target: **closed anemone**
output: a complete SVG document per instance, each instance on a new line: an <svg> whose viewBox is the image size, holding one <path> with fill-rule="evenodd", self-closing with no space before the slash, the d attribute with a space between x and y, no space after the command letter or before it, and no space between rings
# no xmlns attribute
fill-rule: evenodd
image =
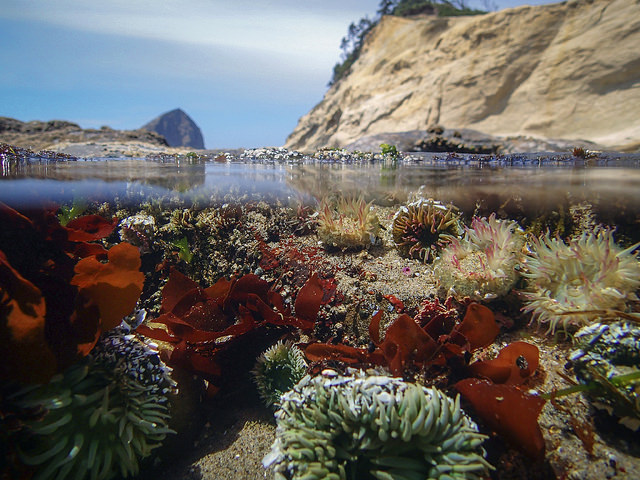
<svg viewBox="0 0 640 480"><path fill-rule="evenodd" d="M492 467L485 459L482 444L486 437L478 432L476 425L460 408L459 397L452 399L436 389L430 389L385 375L367 375L362 371L349 370L345 376L326 369L321 376L312 377L307 375L291 390L282 396L280 409L276 413L276 439L269 454L262 460L265 467L273 466L276 480L365 479L388 480L410 478L456 479L482 479Z"/></svg>
<svg viewBox="0 0 640 480"><path fill-rule="evenodd" d="M59 479L110 479L118 474L127 477L138 473L140 460L150 455L152 450L161 445L167 434L174 432L168 428L169 411L168 396L175 384L169 376L170 369L163 364L153 346L142 342L133 335L126 334L128 329L120 327L103 336L89 355L44 385L30 388L16 394L14 401L24 409L40 408L44 413L40 419L29 420L19 442L20 459L27 465L35 467L34 480Z"/></svg>

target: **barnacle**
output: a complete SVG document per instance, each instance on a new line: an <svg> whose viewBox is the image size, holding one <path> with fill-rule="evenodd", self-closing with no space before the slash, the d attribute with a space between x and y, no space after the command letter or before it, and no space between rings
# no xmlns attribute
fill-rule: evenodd
<svg viewBox="0 0 640 480"><path fill-rule="evenodd" d="M409 478L456 479L479 479L492 468L484 458L483 442L486 437L478 432L476 426L460 408L458 396L454 401L436 389L430 389L395 378L381 375L368 375L361 371L349 370L344 377L331 370L325 370L321 376L312 377L307 375L291 390L282 396L280 409L276 413L277 428L275 441L269 454L262 460L266 468L274 464L275 479L330 479L335 480L375 478L381 480Z"/></svg>
<svg viewBox="0 0 640 480"><path fill-rule="evenodd" d="M327 248L333 248L345 250L356 250L364 248L377 242L380 228L379 219L371 207L371 203L367 203L361 197L356 199L342 197L333 202L326 198L323 198L318 209L317 223L318 223L317 233L320 240Z"/></svg>
<svg viewBox="0 0 640 480"><path fill-rule="evenodd" d="M280 397L283 393L289 390L305 376L307 365L304 356L301 350L290 341L285 342L279 341L258 357L257 361L252 373L260 395L267 406L279 404Z"/></svg>
<svg viewBox="0 0 640 480"><path fill-rule="evenodd" d="M640 287L640 263L633 252L640 244L623 249L614 242L613 231L602 228L593 231L584 233L567 244L558 238L552 238L548 235L533 239L532 252L526 256L526 270L522 273L528 280L528 287L524 293L525 301L523 311L532 313L532 319L542 324L549 324L548 332L554 332L559 324L565 332L570 325L583 326L598 320L607 311L624 311L628 302L638 300L634 292Z"/></svg>
<svg viewBox="0 0 640 480"><path fill-rule="evenodd" d="M517 280L519 275L517 268L522 259L522 250L525 242L524 233L515 221L497 219L494 213L488 219L474 217L470 228L466 228L462 240L451 236L434 264L434 272L440 283L441 288L447 293L452 292L458 298L470 297L477 300L502 296L509 292Z"/></svg>
<svg viewBox="0 0 640 480"><path fill-rule="evenodd" d="M37 468L34 480L74 478L109 479L119 473L124 477L138 473L140 459L148 456L154 448L160 446L166 435L172 433L167 424L169 418L168 395L175 384L169 376L170 370L161 361L153 346L139 341L123 327L118 327L102 337L88 356L51 380L48 384L17 392L15 402L25 409L41 408L44 413L39 419L29 420L19 443L21 461Z"/></svg>
<svg viewBox="0 0 640 480"><path fill-rule="evenodd" d="M403 256L421 260L426 263L432 261L438 248L438 242L449 236L456 237L462 233L462 229L457 208L452 205L445 205L435 200L422 198L418 200L400 208L393 218L392 235L397 248Z"/></svg>
<svg viewBox="0 0 640 480"><path fill-rule="evenodd" d="M640 427L640 327L637 323L626 321L617 321L610 324L597 323L583 327L574 335L575 349L570 356L577 379L582 383L590 386L586 393L593 401L595 406L604 409L620 418L619 422L637 431ZM619 379L628 378L630 381L620 383Z"/></svg>

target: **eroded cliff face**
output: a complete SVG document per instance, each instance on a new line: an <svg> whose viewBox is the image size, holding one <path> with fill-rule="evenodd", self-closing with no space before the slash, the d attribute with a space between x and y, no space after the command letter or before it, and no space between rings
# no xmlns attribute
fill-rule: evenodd
<svg viewBox="0 0 640 480"><path fill-rule="evenodd" d="M321 147L342 147L365 135L423 129L438 123L450 128L471 128L493 135L510 136L521 135L551 138L583 139L614 147L640 144L640 0L574 0L563 3L532 7L526 6L474 17L426 18L384 17L368 37L362 53L349 75L330 88L321 102L302 118L285 143L288 148L311 150Z"/></svg>

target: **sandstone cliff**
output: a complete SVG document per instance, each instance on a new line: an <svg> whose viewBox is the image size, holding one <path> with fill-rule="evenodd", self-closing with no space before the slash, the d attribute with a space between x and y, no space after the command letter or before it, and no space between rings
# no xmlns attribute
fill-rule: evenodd
<svg viewBox="0 0 640 480"><path fill-rule="evenodd" d="M577 139L589 140L609 147L632 148L640 146L640 0L572 0L564 3L532 7L526 6L474 17L384 17L367 38L361 55L349 74L330 88L321 102L302 118L285 143L288 148L307 150L328 146L342 147L365 135L423 129L438 123L449 128L471 128L493 135Z"/></svg>

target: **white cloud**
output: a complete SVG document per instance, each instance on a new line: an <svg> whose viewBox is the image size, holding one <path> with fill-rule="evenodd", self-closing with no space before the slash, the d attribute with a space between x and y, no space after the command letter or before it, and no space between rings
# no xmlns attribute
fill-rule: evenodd
<svg viewBox="0 0 640 480"><path fill-rule="evenodd" d="M82 31L181 43L207 47L221 47L258 53L272 57L279 61L294 62L301 68L312 68L317 65L332 65L338 58L339 39L345 34L348 23L363 15L362 10L350 11L343 9L328 11L327 5L312 8L304 2L237 0L233 2L208 0L165 0L161 2L142 0L105 0L98 2L83 0L7 0L0 12L2 18L40 22Z"/></svg>

